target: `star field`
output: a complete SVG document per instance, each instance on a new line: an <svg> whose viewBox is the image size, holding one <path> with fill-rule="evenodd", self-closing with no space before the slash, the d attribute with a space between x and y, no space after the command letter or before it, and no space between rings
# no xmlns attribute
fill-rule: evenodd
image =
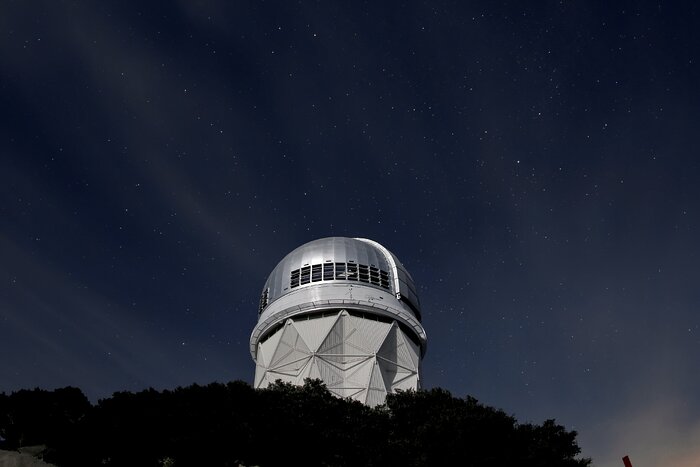
<svg viewBox="0 0 700 467"><path fill-rule="evenodd" d="M601 466L618 466L626 453L636 465L697 465L700 441L700 289L698 282L700 211L698 123L700 119L698 7L688 2L409 2L404 4L287 2L39 2L33 5L9 1L0 6L0 296L0 392L32 387L80 386L93 401L117 391L253 378L254 367L247 348L260 290L277 261L300 244L325 236L363 236L382 243L402 260L419 286L429 347L423 364L424 384L474 396L527 422L552 418L578 433L583 452Z"/></svg>

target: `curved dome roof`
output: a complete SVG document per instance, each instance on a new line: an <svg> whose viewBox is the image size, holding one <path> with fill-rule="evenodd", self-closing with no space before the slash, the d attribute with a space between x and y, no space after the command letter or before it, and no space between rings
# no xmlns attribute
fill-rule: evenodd
<svg viewBox="0 0 700 467"><path fill-rule="evenodd" d="M270 303L286 294L303 287L311 287L332 281L354 281L358 285L378 288L392 293L409 307L420 321L420 304L413 279L395 255L378 243L368 239L339 237L329 237L312 241L298 247L283 258L271 273L263 289L260 312Z"/></svg>

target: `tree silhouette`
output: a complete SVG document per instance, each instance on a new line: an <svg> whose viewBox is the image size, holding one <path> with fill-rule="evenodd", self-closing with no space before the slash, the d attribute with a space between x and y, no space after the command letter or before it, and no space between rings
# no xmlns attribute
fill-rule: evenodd
<svg viewBox="0 0 700 467"><path fill-rule="evenodd" d="M20 447L41 444L62 444L65 433L81 422L91 408L89 401L79 389L71 387L50 391L38 389L17 391L9 395L0 394L0 435L3 439L1 447L8 449L16 449Z"/></svg>
<svg viewBox="0 0 700 467"><path fill-rule="evenodd" d="M345 466L372 465L422 466L427 465L499 466L514 465L527 467L554 466L589 466L590 459L576 459L580 452L575 434L549 419L540 425L521 424L502 411L481 404L473 397L455 398L447 390L407 391L389 395L384 406L371 408L353 400L343 400L332 395L320 380L307 380L303 387L279 382L261 390L254 390L246 383L237 381L226 384L193 385L173 390L158 391L151 389L136 393L120 392L92 406L78 389L18 391L9 395L0 394L0 434L6 449L35 444L47 444L43 459L60 466L191 466L286 465L297 462L307 465Z"/></svg>

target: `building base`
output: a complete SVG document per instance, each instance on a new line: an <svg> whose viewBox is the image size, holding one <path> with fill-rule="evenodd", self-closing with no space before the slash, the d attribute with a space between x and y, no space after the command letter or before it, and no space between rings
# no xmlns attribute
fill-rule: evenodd
<svg viewBox="0 0 700 467"><path fill-rule="evenodd" d="M388 393L398 390L419 389L420 348L403 331L396 321L381 320L374 316L349 310L339 310L316 315L312 314L290 318L258 344L254 388L263 388L277 380L301 385L306 378L319 379L325 383L330 392L339 397L349 397L371 406L383 404Z"/></svg>

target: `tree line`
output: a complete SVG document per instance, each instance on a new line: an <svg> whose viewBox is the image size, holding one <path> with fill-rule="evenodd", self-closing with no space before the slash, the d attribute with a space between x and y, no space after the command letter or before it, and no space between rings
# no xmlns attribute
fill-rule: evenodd
<svg viewBox="0 0 700 467"><path fill-rule="evenodd" d="M590 465L590 459L581 458L575 431L568 431L550 419L540 424L520 423L502 411L482 404L472 397L456 398L443 388L389 394L385 405L371 408L358 402L334 397L319 380L307 380L303 387L278 382L265 389L254 390L245 382L216 383L159 391L151 389L136 393L120 392L93 405L79 389L70 387L51 391L36 389L0 394L0 449L17 449L22 446L45 445L43 459L58 466L237 466L241 465L414 466L443 465L544 467L548 466L577 467Z"/></svg>

